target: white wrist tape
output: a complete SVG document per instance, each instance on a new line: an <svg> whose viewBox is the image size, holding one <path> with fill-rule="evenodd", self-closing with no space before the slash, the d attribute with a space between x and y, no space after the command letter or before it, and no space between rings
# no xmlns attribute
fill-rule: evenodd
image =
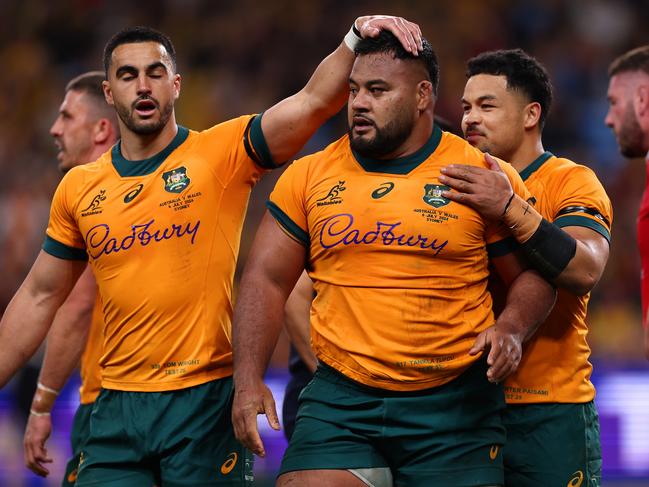
<svg viewBox="0 0 649 487"><path fill-rule="evenodd" d="M49 412L39 412L35 411L32 409L30 409L30 414L39 417L45 416L49 416L52 414Z"/></svg>
<svg viewBox="0 0 649 487"><path fill-rule="evenodd" d="M344 42L349 49L353 52L358 44L362 39L359 34L358 30L356 28L355 24L353 24L349 31L344 38Z"/></svg>
<svg viewBox="0 0 649 487"><path fill-rule="evenodd" d="M38 388L44 391L58 396L58 394L61 392L59 391L54 389L46 386L40 382L37 383L37 388Z"/></svg>

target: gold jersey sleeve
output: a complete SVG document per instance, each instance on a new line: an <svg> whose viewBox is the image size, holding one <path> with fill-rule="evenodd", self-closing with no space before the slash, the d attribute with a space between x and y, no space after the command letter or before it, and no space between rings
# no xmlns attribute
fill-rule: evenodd
<svg viewBox="0 0 649 487"><path fill-rule="evenodd" d="M312 344L319 359L354 380L373 387L394 390L419 390L444 384L456 377L475 360L468 352L476 336L494 322L487 285L488 250L508 235L503 229L493 229L474 210L445 198L441 193L447 188L439 182L440 168L452 163L485 166L483 155L461 139L436 127L428 143L416 154L394 161L375 161L364 158L351 150L348 138L344 137L320 152L297 161L282 175L270 197L267 207L284 231L308 249L308 271L317 292L311 310ZM523 184L516 174L511 174L513 184L525 195Z"/></svg>
<svg viewBox="0 0 649 487"><path fill-rule="evenodd" d="M94 163L74 168L63 180L54 197L44 250L60 258L74 258L86 253L98 284L104 322L101 363L103 388L131 391L161 391L182 389L231 375L231 343L232 285L244 216L252 187L271 162L263 157L265 144L257 117L245 116L221 124L200 133L180 127L174 140L159 154L144 161L127 161L122 158L119 144Z"/></svg>
<svg viewBox="0 0 649 487"><path fill-rule="evenodd" d="M86 260L85 243L79 229L76 214L78 206L76 199L78 195L78 189L84 185L84 178L88 172L74 168L64 176L55 192L50 211L50 216L46 233L46 250L57 257L72 258L80 260ZM99 193L88 204L86 211L91 211L92 205L100 205L103 194Z"/></svg>
<svg viewBox="0 0 649 487"><path fill-rule="evenodd" d="M594 399L595 390L590 380L592 366L589 361L590 349L586 340L588 331L586 316L589 295L577 296L559 288L556 306L532 339L527 343L519 369L506 380L505 390L508 403L583 403ZM585 166L546 153L521 173L536 202L535 208L549 221L561 227L582 227L591 229L610 241L610 234L613 216L611 203L603 187L592 170Z"/></svg>

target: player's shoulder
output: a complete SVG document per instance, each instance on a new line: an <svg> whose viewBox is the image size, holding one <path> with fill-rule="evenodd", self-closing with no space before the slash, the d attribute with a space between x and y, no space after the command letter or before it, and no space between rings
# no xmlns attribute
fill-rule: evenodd
<svg viewBox="0 0 649 487"><path fill-rule="evenodd" d="M440 156L448 160L448 164L461 164L486 167L484 153L470 144L464 139L450 132L442 132L442 134L439 145L436 151Z"/></svg>
<svg viewBox="0 0 649 487"><path fill-rule="evenodd" d="M100 156L94 161L72 167L65 175L62 181L73 181L77 184L103 176L108 170L109 172L112 159L111 148Z"/></svg>
<svg viewBox="0 0 649 487"><path fill-rule="evenodd" d="M562 186L571 185L579 187L584 187L588 185L593 185L602 186L601 182L593 169L584 164L579 163L567 158L553 155L545 162L544 167L545 171L540 171L538 175L543 175L549 183Z"/></svg>
<svg viewBox="0 0 649 487"><path fill-rule="evenodd" d="M111 160L111 151L109 150L94 161L76 166L68 170L58 185L56 201L66 201L68 205L75 204L80 195L99 187L103 187L103 182L112 175Z"/></svg>
<svg viewBox="0 0 649 487"><path fill-rule="evenodd" d="M190 130L190 133L201 134L207 134L217 132L236 131L245 129L250 122L254 119L261 116L260 114L248 114L235 117L218 123L204 130Z"/></svg>
<svg viewBox="0 0 649 487"><path fill-rule="evenodd" d="M347 135L344 136L331 143L321 150L302 157L294 161L291 165L300 169L321 168L319 169L336 170L338 166L337 162L348 157L351 153L351 149L349 145L349 139Z"/></svg>

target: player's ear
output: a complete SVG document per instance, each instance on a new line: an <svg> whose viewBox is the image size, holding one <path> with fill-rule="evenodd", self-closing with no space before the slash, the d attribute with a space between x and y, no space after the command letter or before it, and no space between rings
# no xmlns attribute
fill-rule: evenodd
<svg viewBox="0 0 649 487"><path fill-rule="evenodd" d="M181 75L177 73L173 75L174 77L174 82L173 80L174 86L174 99L178 99L180 94L181 86Z"/></svg>
<svg viewBox="0 0 649 487"><path fill-rule="evenodd" d="M420 112L427 110L432 103L434 99L432 84L429 80L423 80L418 83L417 88L417 107Z"/></svg>
<svg viewBox="0 0 649 487"><path fill-rule="evenodd" d="M114 106L114 103L111 89L110 84L110 82L106 80L105 79L102 83L103 93L104 91L104 96L106 101L109 105Z"/></svg>
<svg viewBox="0 0 649 487"><path fill-rule="evenodd" d="M525 108L524 115L524 129L531 129L538 125L540 121L542 111L541 106L538 102L533 102L528 104Z"/></svg>
<svg viewBox="0 0 649 487"><path fill-rule="evenodd" d="M112 128L112 124L105 118L100 118L95 124L93 130L93 136L95 145L100 145L106 142L111 136Z"/></svg>
<svg viewBox="0 0 649 487"><path fill-rule="evenodd" d="M642 85L637 88L634 101L636 110L638 116L646 116L649 112L649 85Z"/></svg>

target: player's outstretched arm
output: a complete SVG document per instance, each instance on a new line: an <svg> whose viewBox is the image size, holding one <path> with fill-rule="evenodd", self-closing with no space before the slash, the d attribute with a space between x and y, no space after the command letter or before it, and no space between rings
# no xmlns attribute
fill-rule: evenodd
<svg viewBox="0 0 649 487"><path fill-rule="evenodd" d="M46 443L51 433L52 427L50 414L57 396L78 364L86 343L96 296L96 283L91 270L88 266L77 282L69 296L57 312L47 337L47 346L36 390L32 402L29 416L23 440L25 463L28 468L38 475L45 477L50 473L44 465L52 461L47 452Z"/></svg>
<svg viewBox="0 0 649 487"><path fill-rule="evenodd" d="M257 414L265 414L271 427L280 429L274 400L270 391L263 382L263 377L283 324L285 303L305 265L306 248L283 232L272 216L267 211L258 230L241 281L239 294L234 314L233 333L234 384L235 390L232 417L235 435L243 444L257 455L264 456L265 451L257 429Z"/></svg>
<svg viewBox="0 0 649 487"><path fill-rule="evenodd" d="M303 146L320 125L340 110L348 98L348 80L354 59L353 47L354 43L354 34L349 34L338 48L321 62L303 89L294 95L279 102L264 113L261 123L262 130L273 159L277 163L283 163L295 155ZM354 25L362 38L377 36L381 30L389 30L400 40L406 50L415 54L422 48L421 31L417 25L399 17L375 15L357 18Z"/></svg>
<svg viewBox="0 0 649 487"><path fill-rule="evenodd" d="M310 309L313 296L313 284L307 273L303 272L290 295L285 306L285 329L291 342L297 351L301 359L312 373L315 372L317 365L317 359L310 345Z"/></svg>
<svg viewBox="0 0 649 487"><path fill-rule="evenodd" d="M518 195L513 195L512 185L495 159L486 153L485 158L489 168L483 168L461 165L450 165L443 169L440 181L451 187L454 191L444 193L446 197L472 207L484 217L494 221L503 220L511 230L514 237L521 243L531 265L552 283L577 295L583 295L591 291L600 279L609 256L609 243L599 232L583 227L569 227L561 228L545 219L527 202Z"/></svg>
<svg viewBox="0 0 649 487"><path fill-rule="evenodd" d="M554 287L533 270L525 268L521 259L515 253L511 253L491 260L500 276L509 286L505 307L498 317L495 324L479 335L469 353L473 355L488 350L487 362L489 366L487 373L488 379L493 382L500 382L517 369L522 355L522 344L533 335L540 324L545 320L555 303L556 291Z"/></svg>
<svg viewBox="0 0 649 487"><path fill-rule="evenodd" d="M24 282L18 290L7 307L0 323L0 387L4 386L18 369L32 356L47 334L56 312L67 296L85 267L86 262L60 259L41 251Z"/></svg>

